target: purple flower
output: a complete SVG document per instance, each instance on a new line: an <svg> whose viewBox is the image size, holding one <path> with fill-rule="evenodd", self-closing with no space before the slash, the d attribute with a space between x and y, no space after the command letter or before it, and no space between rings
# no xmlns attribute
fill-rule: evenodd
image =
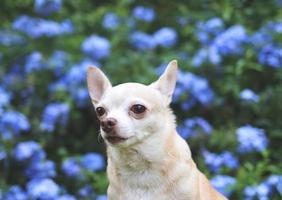
<svg viewBox="0 0 282 200"><path fill-rule="evenodd" d="M236 157L230 152L226 151L220 154L218 154L212 153L206 150L203 153L205 161L211 171L214 172L218 173L219 171L222 167L227 167L231 169L236 169L239 167L239 163Z"/></svg>
<svg viewBox="0 0 282 200"><path fill-rule="evenodd" d="M267 30L263 29L261 30L260 30L255 33L251 36L249 37L249 41L252 46L261 48L262 47L268 44L272 41L272 37L270 33Z"/></svg>
<svg viewBox="0 0 282 200"><path fill-rule="evenodd" d="M27 192L29 196L33 199L41 200L45 200L56 199L59 195L60 188L59 187L52 179L44 178L46 179L34 179L27 183Z"/></svg>
<svg viewBox="0 0 282 200"><path fill-rule="evenodd" d="M270 176L269 176L267 180L265 182L269 185L273 187L276 187L277 191L281 194L279 195L282 195L282 175L278 175L274 174Z"/></svg>
<svg viewBox="0 0 282 200"><path fill-rule="evenodd" d="M202 65L205 62L209 60L212 64L217 65L221 63L222 59L222 58L216 46L212 45L207 48L201 48L196 54L193 58L192 63L193 66L198 67Z"/></svg>
<svg viewBox="0 0 282 200"><path fill-rule="evenodd" d="M207 60L208 56L208 50L205 48L201 48L196 54L193 58L192 60L192 64L194 67L198 67L200 66Z"/></svg>
<svg viewBox="0 0 282 200"><path fill-rule="evenodd" d="M1 137L7 140L12 139L13 136L19 136L20 132L23 131L27 131L30 129L30 125L28 120L25 115L16 111L7 111L2 114L0 121L0 129L2 130Z"/></svg>
<svg viewBox="0 0 282 200"><path fill-rule="evenodd" d="M224 22L222 21L223 20L217 17L216 17L209 19L205 24L205 26L204 24L205 30L206 30L211 33L217 34L223 31L224 27Z"/></svg>
<svg viewBox="0 0 282 200"><path fill-rule="evenodd" d="M209 103L213 98L213 92L209 87L208 82L206 79L199 77L198 77L191 73L188 73L187 82L185 83L191 92L194 97L201 103L205 105Z"/></svg>
<svg viewBox="0 0 282 200"><path fill-rule="evenodd" d="M70 20L65 20L61 23L49 20L33 18L28 16L22 15L24 16L19 16L13 23L13 29L22 32L35 39L38 38L45 36L48 37L53 37L73 32L73 26Z"/></svg>
<svg viewBox="0 0 282 200"><path fill-rule="evenodd" d="M82 44L81 48L84 53L90 56L95 60L97 60L108 57L110 55L110 51L111 45L108 39L105 38L97 35L91 35L91 36L85 39Z"/></svg>
<svg viewBox="0 0 282 200"><path fill-rule="evenodd" d="M192 117L194 118L186 119L183 124L183 125L178 127L178 131L181 136L186 139L189 137L194 137L198 135L198 132L202 132L206 134L210 134L212 131L212 126L204 119L200 117Z"/></svg>
<svg viewBox="0 0 282 200"><path fill-rule="evenodd" d="M54 73L57 77L59 77L63 75L65 71L64 70L69 63L70 59L70 55L67 53L63 51L59 50L55 50L51 56L49 57L47 61L48 65L49 68L53 69Z"/></svg>
<svg viewBox="0 0 282 200"><path fill-rule="evenodd" d="M95 192L92 186L90 185L86 185L80 189L79 190L79 196L83 198L83 197L87 197L89 199L94 199L96 196Z"/></svg>
<svg viewBox="0 0 282 200"><path fill-rule="evenodd" d="M64 195L63 195L57 198L56 200L76 200L76 198L75 197L71 195L66 194Z"/></svg>
<svg viewBox="0 0 282 200"><path fill-rule="evenodd" d="M258 102L260 98L259 97L259 96L254 93L251 89L244 89L244 90L240 92L240 98L243 100L251 102Z"/></svg>
<svg viewBox="0 0 282 200"><path fill-rule="evenodd" d="M27 195L20 186L16 185L12 186L11 186L5 195L5 200L28 200L28 196ZM0 194L0 198L1 200L1 196Z"/></svg>
<svg viewBox="0 0 282 200"><path fill-rule="evenodd" d="M217 50L221 55L239 54L243 51L242 46L247 40L247 35L245 30L244 27L243 27L239 25L237 25L230 27L230 28L223 32L218 35L213 42L212 45L214 45Z"/></svg>
<svg viewBox="0 0 282 200"><path fill-rule="evenodd" d="M77 177L81 174L81 170L82 170L78 160L76 158L72 157L71 157L67 159L63 162L62 167L63 172L68 176L73 177Z"/></svg>
<svg viewBox="0 0 282 200"><path fill-rule="evenodd" d="M282 181L282 176L280 175L274 175L276 174L269 176L266 180L256 185L247 186L244 190L245 200L253 200L258 198L260 200L268 200L271 194L274 190L274 188L275 186L277 190L282 196L282 189L281 191Z"/></svg>
<svg viewBox="0 0 282 200"><path fill-rule="evenodd" d="M133 46L137 49L143 50L150 49L154 49L156 46L157 45L154 37L150 35L140 31L135 31L137 32L133 32L130 38L130 41Z"/></svg>
<svg viewBox="0 0 282 200"><path fill-rule="evenodd" d="M202 105L206 106L210 104L214 97L214 95L213 91L210 87L207 80L205 78L197 76L196 75L192 73L188 73L180 71L178 73L178 78L176 88L177 94L181 94L182 93L187 95L187 92L189 92L189 98L184 102L182 102L182 106L181 104L183 110L187 110L194 106L197 102L201 103ZM178 101L181 95L176 95L178 96L174 96L173 101Z"/></svg>
<svg viewBox="0 0 282 200"><path fill-rule="evenodd" d="M273 34L277 34L282 33L282 20L278 20L280 21L274 21L276 22L272 21L268 22L265 27L262 28L266 29Z"/></svg>
<svg viewBox="0 0 282 200"><path fill-rule="evenodd" d="M50 132L54 131L55 127L55 124L58 123L61 125L65 125L67 121L68 118L69 108L68 104L64 103L52 103L48 105L47 106L44 111L43 118L40 125L41 129L46 131Z"/></svg>
<svg viewBox="0 0 282 200"><path fill-rule="evenodd" d="M156 32L155 32L153 37L154 37L156 44L161 46L164 47L172 47L177 41L177 33L174 29L167 27L163 27L165 28L162 28Z"/></svg>
<svg viewBox="0 0 282 200"><path fill-rule="evenodd" d="M104 28L110 29L111 30L115 30L119 25L119 19L117 15L114 13L110 12L108 13L104 16L102 24Z"/></svg>
<svg viewBox="0 0 282 200"><path fill-rule="evenodd" d="M103 169L105 165L105 162L103 158L100 154L94 153L86 153L81 159L81 163L82 167L83 167L88 170L92 172Z"/></svg>
<svg viewBox="0 0 282 200"><path fill-rule="evenodd" d="M217 46L211 45L208 50L208 56L209 60L212 64L217 65L221 63L222 59L222 58L219 52L218 48L215 47Z"/></svg>
<svg viewBox="0 0 282 200"><path fill-rule="evenodd" d="M14 111L7 111L9 112L5 112L5 113L2 117L1 122L6 128L9 127L13 129L17 132L22 131L26 131L30 129L30 125L26 116L21 113Z"/></svg>
<svg viewBox="0 0 282 200"><path fill-rule="evenodd" d="M153 21L155 17L155 13L153 9L148 7L140 6L138 6L133 9L133 16L138 19L146 22L151 22Z"/></svg>
<svg viewBox="0 0 282 200"><path fill-rule="evenodd" d="M271 44L264 46L261 50L259 54L259 61L261 64L269 66L275 69L277 69L281 67L282 65L282 48L278 48Z"/></svg>
<svg viewBox="0 0 282 200"><path fill-rule="evenodd" d="M31 162L27 168L26 167L25 174L26 176L33 179L38 178L48 178L55 177L56 175L55 163L53 161L47 160L35 162Z"/></svg>
<svg viewBox="0 0 282 200"><path fill-rule="evenodd" d="M216 18L212 18L205 22L199 22L197 25L197 37L199 41L203 44L208 44L211 42L211 38L214 36L218 35L219 33L223 32L224 27L224 23L222 20L222 19L215 17Z"/></svg>
<svg viewBox="0 0 282 200"><path fill-rule="evenodd" d="M11 99L11 94L8 92L0 85L0 108L5 106L9 104ZM0 115L1 117L1 113L0 111Z"/></svg>
<svg viewBox="0 0 282 200"><path fill-rule="evenodd" d="M201 127L201 129L202 129L204 133L209 134L212 132L212 127L205 119L198 117L194 117L194 118L186 120L184 121L186 122L184 122L186 126L192 129L192 128L196 128L194 127L197 126Z"/></svg>
<svg viewBox="0 0 282 200"><path fill-rule="evenodd" d="M223 32L224 25L220 18L214 18L205 23L198 23L198 29L199 29L197 34L198 38L204 45L193 58L192 63L196 68L201 65L207 60L214 65L219 65L222 61L222 57L228 55L236 55L241 54L243 50L243 46L249 39L243 26L237 25L231 27L224 31Z"/></svg>
<svg viewBox="0 0 282 200"><path fill-rule="evenodd" d="M232 187L235 185L236 181L236 179L232 177L225 175L217 175L211 179L211 183L219 192L228 197L232 193L233 189Z"/></svg>
<svg viewBox="0 0 282 200"><path fill-rule="evenodd" d="M80 107L84 107L89 100L89 93L87 88L79 88L75 90L72 94L74 99L75 99L76 103L77 106Z"/></svg>
<svg viewBox="0 0 282 200"><path fill-rule="evenodd" d="M25 66L25 72L27 73L31 73L31 72L43 69L46 67L45 63L43 61L43 56L40 52L36 51L33 52L29 55L27 56Z"/></svg>
<svg viewBox="0 0 282 200"><path fill-rule="evenodd" d="M46 16L59 11L60 9L61 11L62 4L62 0L35 0L35 12L39 14L44 15Z"/></svg>
<svg viewBox="0 0 282 200"><path fill-rule="evenodd" d="M31 159L35 161L39 161L45 158L45 153L42 149L40 145L36 142L32 141L28 141L26 142L21 142L17 144L13 151L13 154L16 160L21 161L23 161Z"/></svg>
<svg viewBox="0 0 282 200"><path fill-rule="evenodd" d="M25 40L22 36L12 31L8 30L0 30L0 45L6 46L9 47L13 45L20 45L24 44Z"/></svg>
<svg viewBox="0 0 282 200"><path fill-rule="evenodd" d="M266 200L270 199L268 198L271 192L271 187L267 184L263 182L258 185L251 186L247 186L244 190L244 194L246 198L244 199L254 199L256 196L259 197L260 200Z"/></svg>
<svg viewBox="0 0 282 200"><path fill-rule="evenodd" d="M209 33L215 34L216 35L221 32L223 31L224 27L224 22L222 21L223 20L217 17L213 17L215 18L212 18L205 22L199 22L197 25L198 32L199 31L203 31Z"/></svg>
<svg viewBox="0 0 282 200"><path fill-rule="evenodd" d="M6 151L5 151L0 148L0 161L6 159L7 155ZM1 147L1 146L0 145L0 147Z"/></svg>
<svg viewBox="0 0 282 200"><path fill-rule="evenodd" d="M87 90L85 87L85 82L86 72L89 66L99 66L99 64L88 59L85 59L80 62L76 64L72 65L68 72L63 76L56 82L50 84L48 90L52 92L61 91L65 91L69 92L70 96L75 100L77 106L79 107L83 107L88 104L87 103L89 100L89 95Z"/></svg>
<svg viewBox="0 0 282 200"><path fill-rule="evenodd" d="M239 147L238 148L239 152L243 153L248 152L256 151L260 152L266 149L267 145L268 145L268 141L266 137L263 129L256 128L249 125L247 125L237 129L236 133L237 135L237 139L239 143Z"/></svg>
<svg viewBox="0 0 282 200"><path fill-rule="evenodd" d="M84 87L85 87L84 83L86 75L86 72L90 65L91 66L99 66L99 64L98 63L88 59L85 59L80 62L76 64L72 65L68 72L67 71L66 75L61 78L56 82L52 84L49 85L49 90L52 92L58 90L66 90L72 94L72 96L76 96L77 91L77 88L82 87L82 83Z"/></svg>
<svg viewBox="0 0 282 200"><path fill-rule="evenodd" d="M96 200L107 200L107 198L108 200L107 195L100 195L98 196L97 196Z"/></svg>

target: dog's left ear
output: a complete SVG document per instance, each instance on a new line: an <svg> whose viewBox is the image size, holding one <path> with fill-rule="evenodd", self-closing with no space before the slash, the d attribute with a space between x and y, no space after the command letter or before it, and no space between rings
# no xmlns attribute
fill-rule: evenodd
<svg viewBox="0 0 282 200"><path fill-rule="evenodd" d="M166 105L169 105L172 99L172 96L175 88L177 76L177 60L172 60L167 66L165 71L156 82L153 82L150 86L160 91L160 93L164 96Z"/></svg>

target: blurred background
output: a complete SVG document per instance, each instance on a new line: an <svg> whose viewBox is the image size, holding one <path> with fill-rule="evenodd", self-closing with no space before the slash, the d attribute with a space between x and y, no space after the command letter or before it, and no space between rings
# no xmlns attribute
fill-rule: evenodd
<svg viewBox="0 0 282 200"><path fill-rule="evenodd" d="M189 144L198 167L208 176L214 186L222 193L232 199L242 199L277 200L282 198L282 164L281 160L282 128L282 0L258 1L249 0L227 1L222 0L214 1L162 1L112 0L96 1L74 0L2 0L0 8L0 199L11 200L105 200L107 188L105 146L102 140L98 136L99 125L89 98L86 86L86 70L90 64L98 66L109 76L114 85L129 81L147 84L155 80L170 60L177 59L179 66L178 81L173 100L172 107L177 116L178 132Z"/></svg>

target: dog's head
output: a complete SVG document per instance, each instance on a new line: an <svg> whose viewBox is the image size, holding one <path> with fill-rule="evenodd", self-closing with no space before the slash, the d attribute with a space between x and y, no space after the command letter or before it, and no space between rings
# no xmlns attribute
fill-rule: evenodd
<svg viewBox="0 0 282 200"><path fill-rule="evenodd" d="M177 66L176 60L172 60L168 65L165 71L156 82L149 85L145 85L137 83L125 83L113 87L108 79L102 71L95 67L89 67L87 75L87 81L89 93L101 126L101 135L108 145L119 147L126 147L141 142L148 136L154 133L163 131L164 124L168 122L166 117L169 113L169 104L171 101L176 82Z"/></svg>

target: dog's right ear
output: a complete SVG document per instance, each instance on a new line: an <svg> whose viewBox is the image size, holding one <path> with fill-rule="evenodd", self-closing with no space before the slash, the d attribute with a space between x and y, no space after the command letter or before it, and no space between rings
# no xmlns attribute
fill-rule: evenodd
<svg viewBox="0 0 282 200"><path fill-rule="evenodd" d="M87 81L88 89L92 102L94 105L95 106L100 100L106 90L112 87L110 82L106 76L100 69L96 67L91 66L88 68L87 75Z"/></svg>

